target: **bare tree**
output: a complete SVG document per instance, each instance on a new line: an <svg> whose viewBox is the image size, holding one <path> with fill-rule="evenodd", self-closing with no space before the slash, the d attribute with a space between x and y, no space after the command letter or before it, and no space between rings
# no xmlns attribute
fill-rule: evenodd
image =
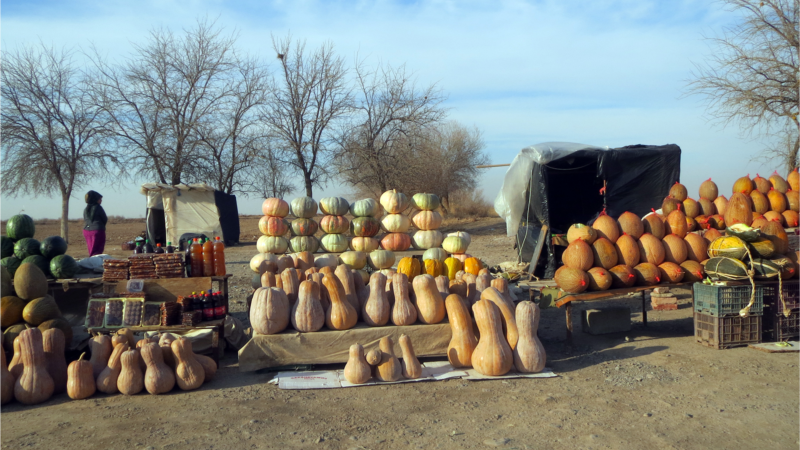
<svg viewBox="0 0 800 450"><path fill-rule="evenodd" d="M153 29L146 44L134 46L134 52L121 66L115 67L105 62L96 52L93 56L98 75L95 81L100 93L95 99L108 116L119 146L130 152L129 166L138 168L136 175L157 178L160 183L181 184L185 174L191 174L198 156L198 127L213 115L230 92L230 77L234 76L237 61L234 49L235 35L224 36L214 23L200 20L195 27L178 36L166 29Z"/></svg>
<svg viewBox="0 0 800 450"><path fill-rule="evenodd" d="M269 91L267 104L262 113L262 119L277 139L277 147L286 162L291 164L295 171L302 175L307 196L313 196L313 186L322 186L327 181L329 164L332 159L335 123L351 110L351 94L346 81L347 71L342 58L335 56L332 43L326 43L309 55L305 51L305 42L292 43L291 36L281 40L273 38L273 47L282 66Z"/></svg>
<svg viewBox="0 0 800 450"><path fill-rule="evenodd" d="M290 172L286 170L287 164L279 158L276 151L271 145L270 141L267 139L261 152L258 156L255 163L251 165L247 172L246 180L249 180L248 191L259 194L264 198L274 197L283 198L287 195L295 190L296 186L291 181Z"/></svg>
<svg viewBox="0 0 800 450"><path fill-rule="evenodd" d="M57 50L42 44L38 47L3 51L2 58L0 95L3 103L0 126L3 159L2 174L2 188L4 193L14 195L23 194L48 195L60 192L62 201L61 222L61 237L68 239L69 200L74 190L89 183L95 183L102 179L117 160L105 147L104 125L99 110L91 100L89 93L91 87L74 64L72 50Z"/></svg>
<svg viewBox="0 0 800 450"><path fill-rule="evenodd" d="M348 183L357 188L376 189L381 193L392 187L392 183L406 163L403 151L398 152L395 143L408 138L409 133L422 131L427 127L437 124L444 118L446 111L441 105L445 97L435 84L420 89L402 65L398 68L381 65L374 71L369 70L361 63L355 67L357 101L352 120L345 129L340 140L340 151L335 163L342 176Z"/></svg>
<svg viewBox="0 0 800 450"><path fill-rule="evenodd" d="M787 133L794 138L794 143L784 146L777 156L789 171L797 167L800 123L798 119L798 102L800 95L799 71L800 51L798 32L798 21L800 17L800 4L795 0L723 0L730 10L740 14L741 20L723 33L721 37L709 39L714 48L714 53L708 57L708 62L697 66L697 70L688 86L689 93L706 97L714 119L724 125L735 123L740 125L746 133L763 133L772 137L776 129L779 134Z"/></svg>

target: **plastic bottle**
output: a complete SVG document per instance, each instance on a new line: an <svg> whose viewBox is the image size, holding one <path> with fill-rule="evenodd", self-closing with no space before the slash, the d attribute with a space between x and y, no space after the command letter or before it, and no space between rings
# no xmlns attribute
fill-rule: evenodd
<svg viewBox="0 0 800 450"><path fill-rule="evenodd" d="M214 264L213 245L210 239L206 239L202 245L203 259L203 272L205 277L213 276L215 275L214 270Z"/></svg>
<svg viewBox="0 0 800 450"><path fill-rule="evenodd" d="M203 299L203 320L206 321L214 320L214 306L212 297L205 293L204 292Z"/></svg>
<svg viewBox="0 0 800 450"><path fill-rule="evenodd" d="M213 243L214 265L214 274L217 276L223 276L227 274L225 263L225 255L224 253L225 245L218 235Z"/></svg>
<svg viewBox="0 0 800 450"><path fill-rule="evenodd" d="M162 254L164 253L164 249L162 248L160 243L157 243L156 246L155 250L154 248L154 253L158 254Z"/></svg>
<svg viewBox="0 0 800 450"><path fill-rule="evenodd" d="M168 240L167 245L165 248L165 253L170 254L174 253L175 249L174 245L173 247L171 243Z"/></svg>
<svg viewBox="0 0 800 450"><path fill-rule="evenodd" d="M151 254L149 253L154 253L154 250L149 240L145 240L144 251L144 253Z"/></svg>
<svg viewBox="0 0 800 450"><path fill-rule="evenodd" d="M141 242L136 242L136 246L134 250L134 254L139 254L143 252L143 248Z"/></svg>
<svg viewBox="0 0 800 450"><path fill-rule="evenodd" d="M198 238L194 238L192 243L190 247L191 259L191 267L192 277L204 277L203 266L203 256L202 247L199 242Z"/></svg>
<svg viewBox="0 0 800 450"><path fill-rule="evenodd" d="M200 297L196 292L192 292L191 299L192 297L192 304L193 310L202 310L203 307L201 298Z"/></svg>
<svg viewBox="0 0 800 450"><path fill-rule="evenodd" d="M227 309L224 300L224 298L221 292L214 293L215 305L215 319L218 320L224 319L227 312Z"/></svg>

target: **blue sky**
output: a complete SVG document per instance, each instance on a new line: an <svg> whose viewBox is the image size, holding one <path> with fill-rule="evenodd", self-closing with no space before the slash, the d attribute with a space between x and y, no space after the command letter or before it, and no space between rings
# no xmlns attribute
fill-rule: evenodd
<svg viewBox="0 0 800 450"><path fill-rule="evenodd" d="M695 198L700 182L712 176L725 194L739 176L771 173L775 167L750 161L765 142L742 137L737 127L720 128L709 123L703 99L682 96L695 62L702 62L711 51L702 37L716 35L736 18L715 2L702 0L510 1L201 1L6 1L2 3L0 39L4 50L39 42L85 48L91 43L110 56L124 56L134 43L143 42L150 28L163 26L176 30L191 27L197 18L212 17L227 30L239 32L238 48L271 61L270 36L291 34L313 48L326 41L334 42L337 52L352 62L357 55L393 65L404 65L416 74L419 84L437 83L448 95L449 118L481 129L492 163L509 163L522 148L539 142L564 141L614 147L632 144L678 144L683 150L681 179ZM83 192L91 188L103 192L108 215L143 216L145 203L136 183L113 186L95 185L79 188L71 202L70 217L81 217ZM57 218L60 214L60 198L1 197L0 214L3 220L22 210L36 218ZM505 168L485 170L479 184L491 201L500 190ZM260 199L239 197L239 209L242 214L260 214ZM315 197L349 194L335 182L323 189L315 188Z"/></svg>

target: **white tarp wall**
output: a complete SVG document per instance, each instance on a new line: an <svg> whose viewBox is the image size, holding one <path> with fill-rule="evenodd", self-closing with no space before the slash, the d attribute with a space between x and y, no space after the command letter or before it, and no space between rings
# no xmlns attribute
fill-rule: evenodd
<svg viewBox="0 0 800 450"><path fill-rule="evenodd" d="M219 218L219 212L215 201L214 188L204 184L199 184L170 186L162 184L149 183L141 185L141 192L147 196L147 208L164 209L167 241L177 245L182 234L189 233L200 233L210 237L219 236L224 239Z"/></svg>

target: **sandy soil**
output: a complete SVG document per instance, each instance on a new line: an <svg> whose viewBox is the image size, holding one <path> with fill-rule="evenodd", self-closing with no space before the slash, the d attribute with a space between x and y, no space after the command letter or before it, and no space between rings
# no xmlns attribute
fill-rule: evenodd
<svg viewBox="0 0 800 450"><path fill-rule="evenodd" d="M340 390L283 391L268 383L271 373L239 373L236 352L228 351L216 378L195 392L178 392L156 397L145 394L132 397L98 395L83 401L71 401L63 394L41 405L25 407L15 403L4 406L0 418L3 448L81 449L98 448L187 449L271 448L378 449L413 448L594 449L799 448L800 379L798 354L769 354L745 348L715 351L693 342L691 302L688 291L682 291L678 311L649 311L649 327L642 327L639 301L617 301L634 309L631 332L598 337L576 332L574 350L564 346L564 311L559 309L543 310L540 334L552 369L561 377L549 379L499 380L472 382L456 380ZM503 223L498 218L447 224L448 230L463 229L474 235L470 252L491 264L515 259L511 238L505 237ZM226 250L232 281L232 314L245 321L244 304L251 276L247 263L256 250L257 217L242 217L242 245ZM107 252L124 257L118 245L145 230L141 220L115 220L109 227ZM70 255L87 256L78 222L71 227ZM57 233L58 223L37 224L37 239ZM584 304L575 306L575 324Z"/></svg>

